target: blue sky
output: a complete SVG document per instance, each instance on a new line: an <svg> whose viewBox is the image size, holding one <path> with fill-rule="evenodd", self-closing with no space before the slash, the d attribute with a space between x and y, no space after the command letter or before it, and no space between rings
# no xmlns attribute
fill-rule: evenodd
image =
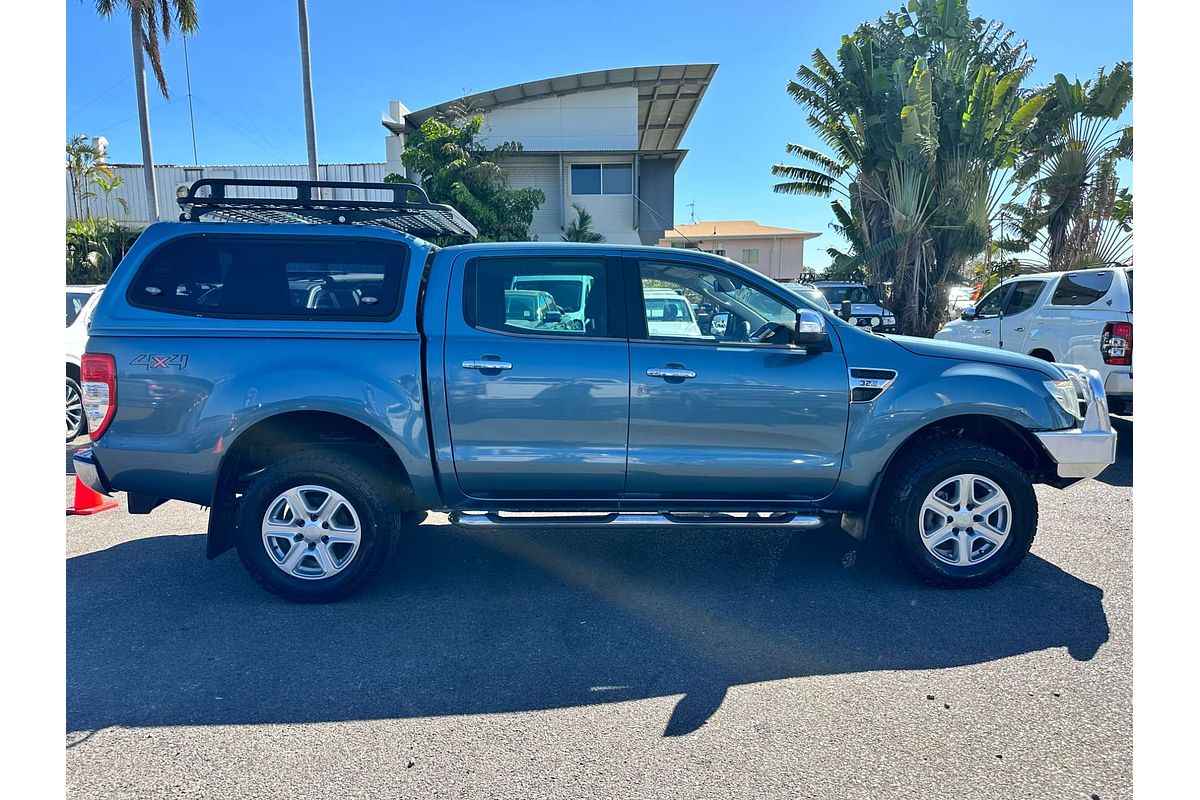
<svg viewBox="0 0 1200 800"><path fill-rule="evenodd" d="M788 140L819 146L784 86L817 47L832 55L842 34L898 4L900 0L845 0L841 2L729 2L643 3L610 0L601 4L552 2L484 3L471 0L431 3L372 0L309 0L309 11L319 156L322 162L383 161L383 131L378 120L392 98L416 109L469 93L538 78L602 68L647 64L715 62L721 65L682 143L690 152L677 175L676 221L688 222L693 199L697 219L748 219L823 233L809 248L809 263L825 265L824 247L837 239L828 229L828 200L774 195L769 166L783 159ZM294 0L199 0L200 30L188 41L200 163L304 163L305 149ZM66 134L106 135L112 161L140 161L127 19L98 19L92 0L67 0ZM1057 72L1086 79L1099 67L1132 57L1132 7L1128 0L973 0L973 14L1001 19L1027 41L1038 63L1033 80L1046 82ZM174 36L163 55L173 97L166 102L151 85L151 119L155 158L158 163L193 163L182 45Z"/></svg>

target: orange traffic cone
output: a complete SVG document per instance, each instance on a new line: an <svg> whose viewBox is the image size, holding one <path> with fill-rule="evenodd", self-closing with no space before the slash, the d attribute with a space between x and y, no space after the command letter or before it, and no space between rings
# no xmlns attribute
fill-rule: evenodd
<svg viewBox="0 0 1200 800"><path fill-rule="evenodd" d="M118 503L112 500L107 500L99 493L89 488L76 476L74 504L66 509L66 515L88 515L97 513L117 507Z"/></svg>

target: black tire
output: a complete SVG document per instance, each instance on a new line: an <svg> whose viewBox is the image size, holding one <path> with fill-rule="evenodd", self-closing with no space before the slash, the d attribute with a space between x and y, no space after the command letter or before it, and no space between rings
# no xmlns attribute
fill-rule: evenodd
<svg viewBox="0 0 1200 800"><path fill-rule="evenodd" d="M363 588L375 577L386 561L402 526L398 494L369 463L343 452L318 450L282 458L255 477L241 498L237 512L237 551L242 564L256 581L267 590L289 601L307 603L331 602L345 599ZM326 487L339 493L350 503L358 517L361 533L357 552L341 571L327 578L309 579L294 576L279 568L264 546L262 524L271 504L285 491L305 484Z"/></svg>
<svg viewBox="0 0 1200 800"><path fill-rule="evenodd" d="M1011 573L1030 550L1037 530L1038 518L1037 499L1028 475L1016 462L995 448L969 440L946 438L931 438L917 444L890 466L879 499L882 525L902 563L925 583L942 588L972 588L988 585ZM1009 498L1013 515L1008 536L992 555L979 563L966 566L951 565L933 556L921 541L920 524L921 507L929 493L945 480L966 473L978 474L997 484Z"/></svg>
<svg viewBox="0 0 1200 800"><path fill-rule="evenodd" d="M67 374L66 379L66 388L68 411L69 411L71 393L74 392L74 397L80 400L78 411L79 416L77 423L73 425L68 421L66 425L66 442L68 443L88 432L86 417L83 411L81 387L78 381Z"/></svg>

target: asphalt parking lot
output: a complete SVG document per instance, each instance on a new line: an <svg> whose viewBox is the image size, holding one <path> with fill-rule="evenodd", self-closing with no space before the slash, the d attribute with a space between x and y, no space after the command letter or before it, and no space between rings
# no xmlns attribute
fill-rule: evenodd
<svg viewBox="0 0 1200 800"><path fill-rule="evenodd" d="M988 589L953 592L916 584L880 547L861 546L835 529L797 533L731 530L594 532L565 530L485 533L452 529L439 514L406 538L390 568L362 594L337 606L294 606L255 587L232 553L204 560L205 511L174 502L138 518L121 509L67 520L67 780L71 797L582 797L1125 798L1131 796L1131 684L1132 418L1114 418L1120 437L1120 460L1097 480L1064 491L1038 487L1042 525L1031 555L1011 577Z"/></svg>

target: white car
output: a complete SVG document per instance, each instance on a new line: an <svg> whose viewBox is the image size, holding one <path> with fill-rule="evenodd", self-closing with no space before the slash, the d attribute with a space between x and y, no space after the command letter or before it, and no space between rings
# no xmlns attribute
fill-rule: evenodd
<svg viewBox="0 0 1200 800"><path fill-rule="evenodd" d="M947 310L951 319L955 319L959 318L964 310L973 306L974 287L967 285L959 285L950 287L948 295Z"/></svg>
<svg viewBox="0 0 1200 800"><path fill-rule="evenodd" d="M1067 272L1030 274L1007 279L939 331L934 338L994 347L1032 355L1049 361L1076 364L1098 371L1103 379L1110 409L1117 413L1132 413L1133 287L1132 267L1115 267Z"/></svg>
<svg viewBox="0 0 1200 800"><path fill-rule="evenodd" d="M675 290L658 288L645 288L643 292L648 330L651 335L660 336L695 338L703 338L703 334L692 306L684 296Z"/></svg>
<svg viewBox="0 0 1200 800"><path fill-rule="evenodd" d="M66 441L69 442L88 431L83 411L80 383L80 359L85 350L88 336L87 325L96 302L104 286L66 286L66 403L65 408L66 430Z"/></svg>

